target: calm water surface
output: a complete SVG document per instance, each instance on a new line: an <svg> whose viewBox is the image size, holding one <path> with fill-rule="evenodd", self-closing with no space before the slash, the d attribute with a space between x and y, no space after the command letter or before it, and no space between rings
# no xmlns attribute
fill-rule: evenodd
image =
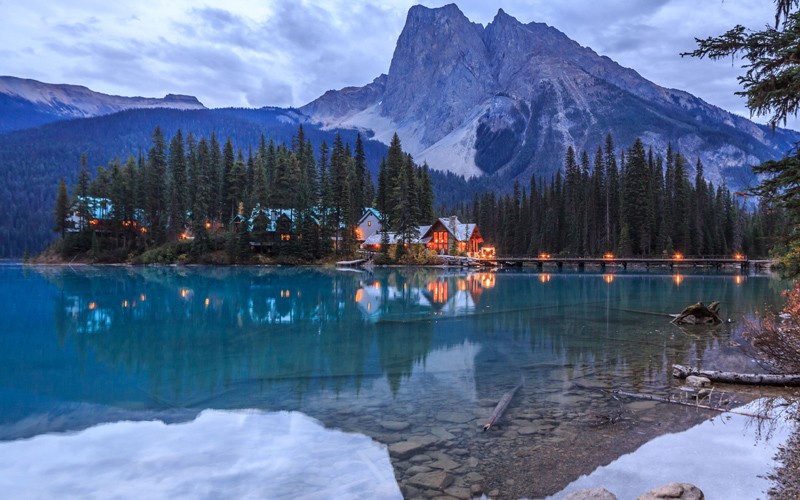
<svg viewBox="0 0 800 500"><path fill-rule="evenodd" d="M685 430L711 417L692 408L614 399L603 388L665 395L679 384L668 375L673 362L741 372L760 370L744 353L737 322L714 328L677 328L667 315L699 300L722 302L722 315L737 320L778 301L784 284L770 277L723 274L460 272L422 269L381 269L365 272L292 268L27 268L0 266L0 300L5 305L0 340L0 489L21 497L139 495L208 497L247 496L268 498L429 497L444 490L457 499L488 493L501 497L542 496L556 493L568 484L665 433ZM502 394L521 384L499 426L485 433L479 431ZM739 477L743 484L757 478Z"/></svg>

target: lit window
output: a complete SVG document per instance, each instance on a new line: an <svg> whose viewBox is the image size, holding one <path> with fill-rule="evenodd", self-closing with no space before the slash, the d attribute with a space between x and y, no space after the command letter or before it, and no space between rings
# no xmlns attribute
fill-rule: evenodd
<svg viewBox="0 0 800 500"><path fill-rule="evenodd" d="M368 227L371 227L371 221L367 221L368 223Z"/></svg>

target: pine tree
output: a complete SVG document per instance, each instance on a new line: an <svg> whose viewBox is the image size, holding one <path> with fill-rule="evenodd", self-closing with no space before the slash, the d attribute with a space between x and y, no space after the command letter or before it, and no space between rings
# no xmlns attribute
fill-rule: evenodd
<svg viewBox="0 0 800 500"><path fill-rule="evenodd" d="M156 126L152 136L152 144L147 157L145 177L146 190L145 195L145 210L148 229L150 236L157 244L161 244L165 239L166 206L165 185L167 177L167 148L166 141L160 127Z"/></svg>
<svg viewBox="0 0 800 500"><path fill-rule="evenodd" d="M68 219L70 212L70 202L66 184L62 176L59 183L54 212L54 218L55 220L54 231L58 232L64 239L66 231L70 225Z"/></svg>
<svg viewBox="0 0 800 500"><path fill-rule="evenodd" d="M167 231L169 240L173 241L177 239L186 225L187 201L188 192L187 179L186 159L182 134L179 129L170 142L169 153L169 209L168 226Z"/></svg>
<svg viewBox="0 0 800 500"><path fill-rule="evenodd" d="M237 211L236 188L232 187L232 181L233 171L235 167L235 155L232 143L230 137L227 138L223 148L222 161L222 167L219 174L219 190L221 202L221 213L220 217L222 223L228 224Z"/></svg>

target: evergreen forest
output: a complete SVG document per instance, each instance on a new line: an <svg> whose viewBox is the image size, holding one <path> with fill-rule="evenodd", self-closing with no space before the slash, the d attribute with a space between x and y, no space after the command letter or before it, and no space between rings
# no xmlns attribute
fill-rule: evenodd
<svg viewBox="0 0 800 500"><path fill-rule="evenodd" d="M398 234L406 242L414 242L420 226L431 224L436 217L458 214L463 221L476 222L487 245L495 246L499 256L521 256L545 253L577 256L624 255L646 256L746 254L751 257L765 257L787 224L783 212L762 202L754 207L723 186L706 181L700 161L691 166L687 158L670 146L662 153L646 147L641 140L618 152L610 134L591 158L586 150L579 154L570 146L565 152L563 170L547 181L533 176L526 187L516 183L511 193L474 190L471 202L445 203L434 209L435 185L427 165L416 165L395 134L373 183L360 133L353 148L337 134L331 147L324 140L316 151L300 125L290 144L276 144L262 135L256 148L235 148L230 138L221 143L213 132L209 137L184 136L179 129L168 142L159 126L153 131L150 150L123 163L116 160L90 174L84 155L78 179L70 194L63 179L56 194L55 230L65 238L58 244L62 257L88 251L95 261L120 261L149 250L145 261L168 262L218 252L215 262L251 262L254 250L249 242L264 240L253 227L251 215L257 207L291 210L293 222L286 240L270 245L266 253L308 261L353 254L358 244L354 229L365 208L374 207L384 215L384 229ZM101 234L83 222L91 218L86 199L109 199L112 230ZM74 212L80 216L79 232L70 227L69 215ZM477 186L460 178L459 190Z"/></svg>
<svg viewBox="0 0 800 500"><path fill-rule="evenodd" d="M564 156L563 176L560 171L551 179L531 178L528 187L516 182L511 193L475 192L472 200L451 207L461 218L476 221L485 240L496 246L498 255L511 256L554 254L577 256L600 256L609 253L621 256L671 256L677 253L695 256L729 256L740 252L750 257L766 257L773 246L783 244L778 235L785 233L787 221L784 212L762 201L755 204L729 190L724 184L716 186L705 179L701 162L690 165L689 160L670 146L663 152L655 152L637 139L628 149L617 152L612 136L608 135L604 144L598 146L592 158L586 150L579 154L569 146Z"/></svg>
<svg viewBox="0 0 800 500"><path fill-rule="evenodd" d="M144 251L144 262L166 262L218 253L213 263L250 262L253 252L251 242L265 241L266 226L253 219L254 209L281 210L291 215L284 239L259 250L275 255L310 261L331 255L351 255L355 249L355 227L365 208L373 205L376 195L360 134L356 136L354 149L337 134L331 147L324 140L316 152L301 125L289 144L276 144L262 135L256 148L248 148L247 154L240 148L235 148L230 137L222 144L213 132L209 137L184 136L179 129L168 142L160 127L154 129L149 151L136 157L130 155L124 164L115 159L91 175L84 155L77 181L70 194L63 179L59 184L54 212L55 231L63 237L56 245L63 257L87 252L95 261L123 261ZM416 166L411 156L403 152L396 136L381 167L377 198L391 230L405 231L433 215L433 190L427 166ZM92 200L106 200L110 210L101 232L92 225Z"/></svg>

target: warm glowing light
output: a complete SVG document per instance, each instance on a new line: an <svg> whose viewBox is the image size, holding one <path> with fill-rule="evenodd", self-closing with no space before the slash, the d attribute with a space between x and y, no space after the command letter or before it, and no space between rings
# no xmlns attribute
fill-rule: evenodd
<svg viewBox="0 0 800 500"><path fill-rule="evenodd" d="M98 220L97 219L93 219L91 220L90 221L90 225L96 225L98 224Z"/></svg>
<svg viewBox="0 0 800 500"><path fill-rule="evenodd" d="M490 273L485 273L479 276L480 281L483 288L493 288L495 285L495 278L494 274Z"/></svg>
<svg viewBox="0 0 800 500"><path fill-rule="evenodd" d="M551 274L540 274L539 276L539 280L541 283L545 283L550 282L551 278Z"/></svg>
<svg viewBox="0 0 800 500"><path fill-rule="evenodd" d="M123 300L121 305L122 305L123 308L127 308L129 306L129 302L127 300Z"/></svg>
<svg viewBox="0 0 800 500"><path fill-rule="evenodd" d="M614 275L610 274L604 274L603 277L604 281L609 284L613 282L614 280Z"/></svg>
<svg viewBox="0 0 800 500"><path fill-rule="evenodd" d="M548 259L550 258L550 254L546 253L540 253L539 256L540 259Z"/></svg>
<svg viewBox="0 0 800 500"><path fill-rule="evenodd" d="M734 280L736 285L740 285L744 283L745 279L745 277L740 275L738 275L734 277Z"/></svg>
<svg viewBox="0 0 800 500"><path fill-rule="evenodd" d="M141 294L140 296L140 300L143 302L146 301L146 296L145 294Z"/></svg>
<svg viewBox="0 0 800 500"><path fill-rule="evenodd" d="M363 297L363 289L358 289L355 296L355 300L357 303L361 301Z"/></svg>
<svg viewBox="0 0 800 500"><path fill-rule="evenodd" d="M375 289L379 289L380 287L380 282L375 282L373 286Z"/></svg>
<svg viewBox="0 0 800 500"><path fill-rule="evenodd" d="M205 306L208 307L210 303L210 299L208 298L206 298L204 302Z"/></svg>
<svg viewBox="0 0 800 500"><path fill-rule="evenodd" d="M90 302L88 306L88 309L91 310L95 310L97 306L98 305L94 302Z"/></svg>
<svg viewBox="0 0 800 500"><path fill-rule="evenodd" d="M614 257L613 253L605 253L603 256L604 259L613 259Z"/></svg>
<svg viewBox="0 0 800 500"><path fill-rule="evenodd" d="M489 246L485 246L480 249L480 250L479 254L480 258L489 259L493 259L496 255L496 251L494 247Z"/></svg>
<svg viewBox="0 0 800 500"><path fill-rule="evenodd" d="M205 225L206 229L210 229L211 228L211 224L210 222L206 222Z"/></svg>
<svg viewBox="0 0 800 500"><path fill-rule="evenodd" d="M448 283L447 281L433 281L428 284L427 288L429 292L433 295L433 302L438 304L442 304L447 302L449 298Z"/></svg>
<svg viewBox="0 0 800 500"><path fill-rule="evenodd" d="M189 297L192 293L192 291L188 289L181 289L180 292L181 297L185 299L185 298Z"/></svg>
<svg viewBox="0 0 800 500"><path fill-rule="evenodd" d="M674 260L680 260L684 258L684 257L682 253L675 253L673 257Z"/></svg>
<svg viewBox="0 0 800 500"><path fill-rule="evenodd" d="M458 281L458 290L461 291L466 291L467 289L467 284L466 280L462 280L464 279Z"/></svg>
<svg viewBox="0 0 800 500"><path fill-rule="evenodd" d="M744 260L745 258L744 254L738 253L734 255L734 259L739 260Z"/></svg>
<svg viewBox="0 0 800 500"><path fill-rule="evenodd" d="M367 306L367 310L370 311L371 311L371 302L368 302Z"/></svg>
<svg viewBox="0 0 800 500"><path fill-rule="evenodd" d="M141 233L144 234L148 233L147 232L147 229L143 227L141 229Z"/></svg>
<svg viewBox="0 0 800 500"><path fill-rule="evenodd" d="M676 285L680 285L684 280L684 277L681 275L677 274L673 276L673 280Z"/></svg>

